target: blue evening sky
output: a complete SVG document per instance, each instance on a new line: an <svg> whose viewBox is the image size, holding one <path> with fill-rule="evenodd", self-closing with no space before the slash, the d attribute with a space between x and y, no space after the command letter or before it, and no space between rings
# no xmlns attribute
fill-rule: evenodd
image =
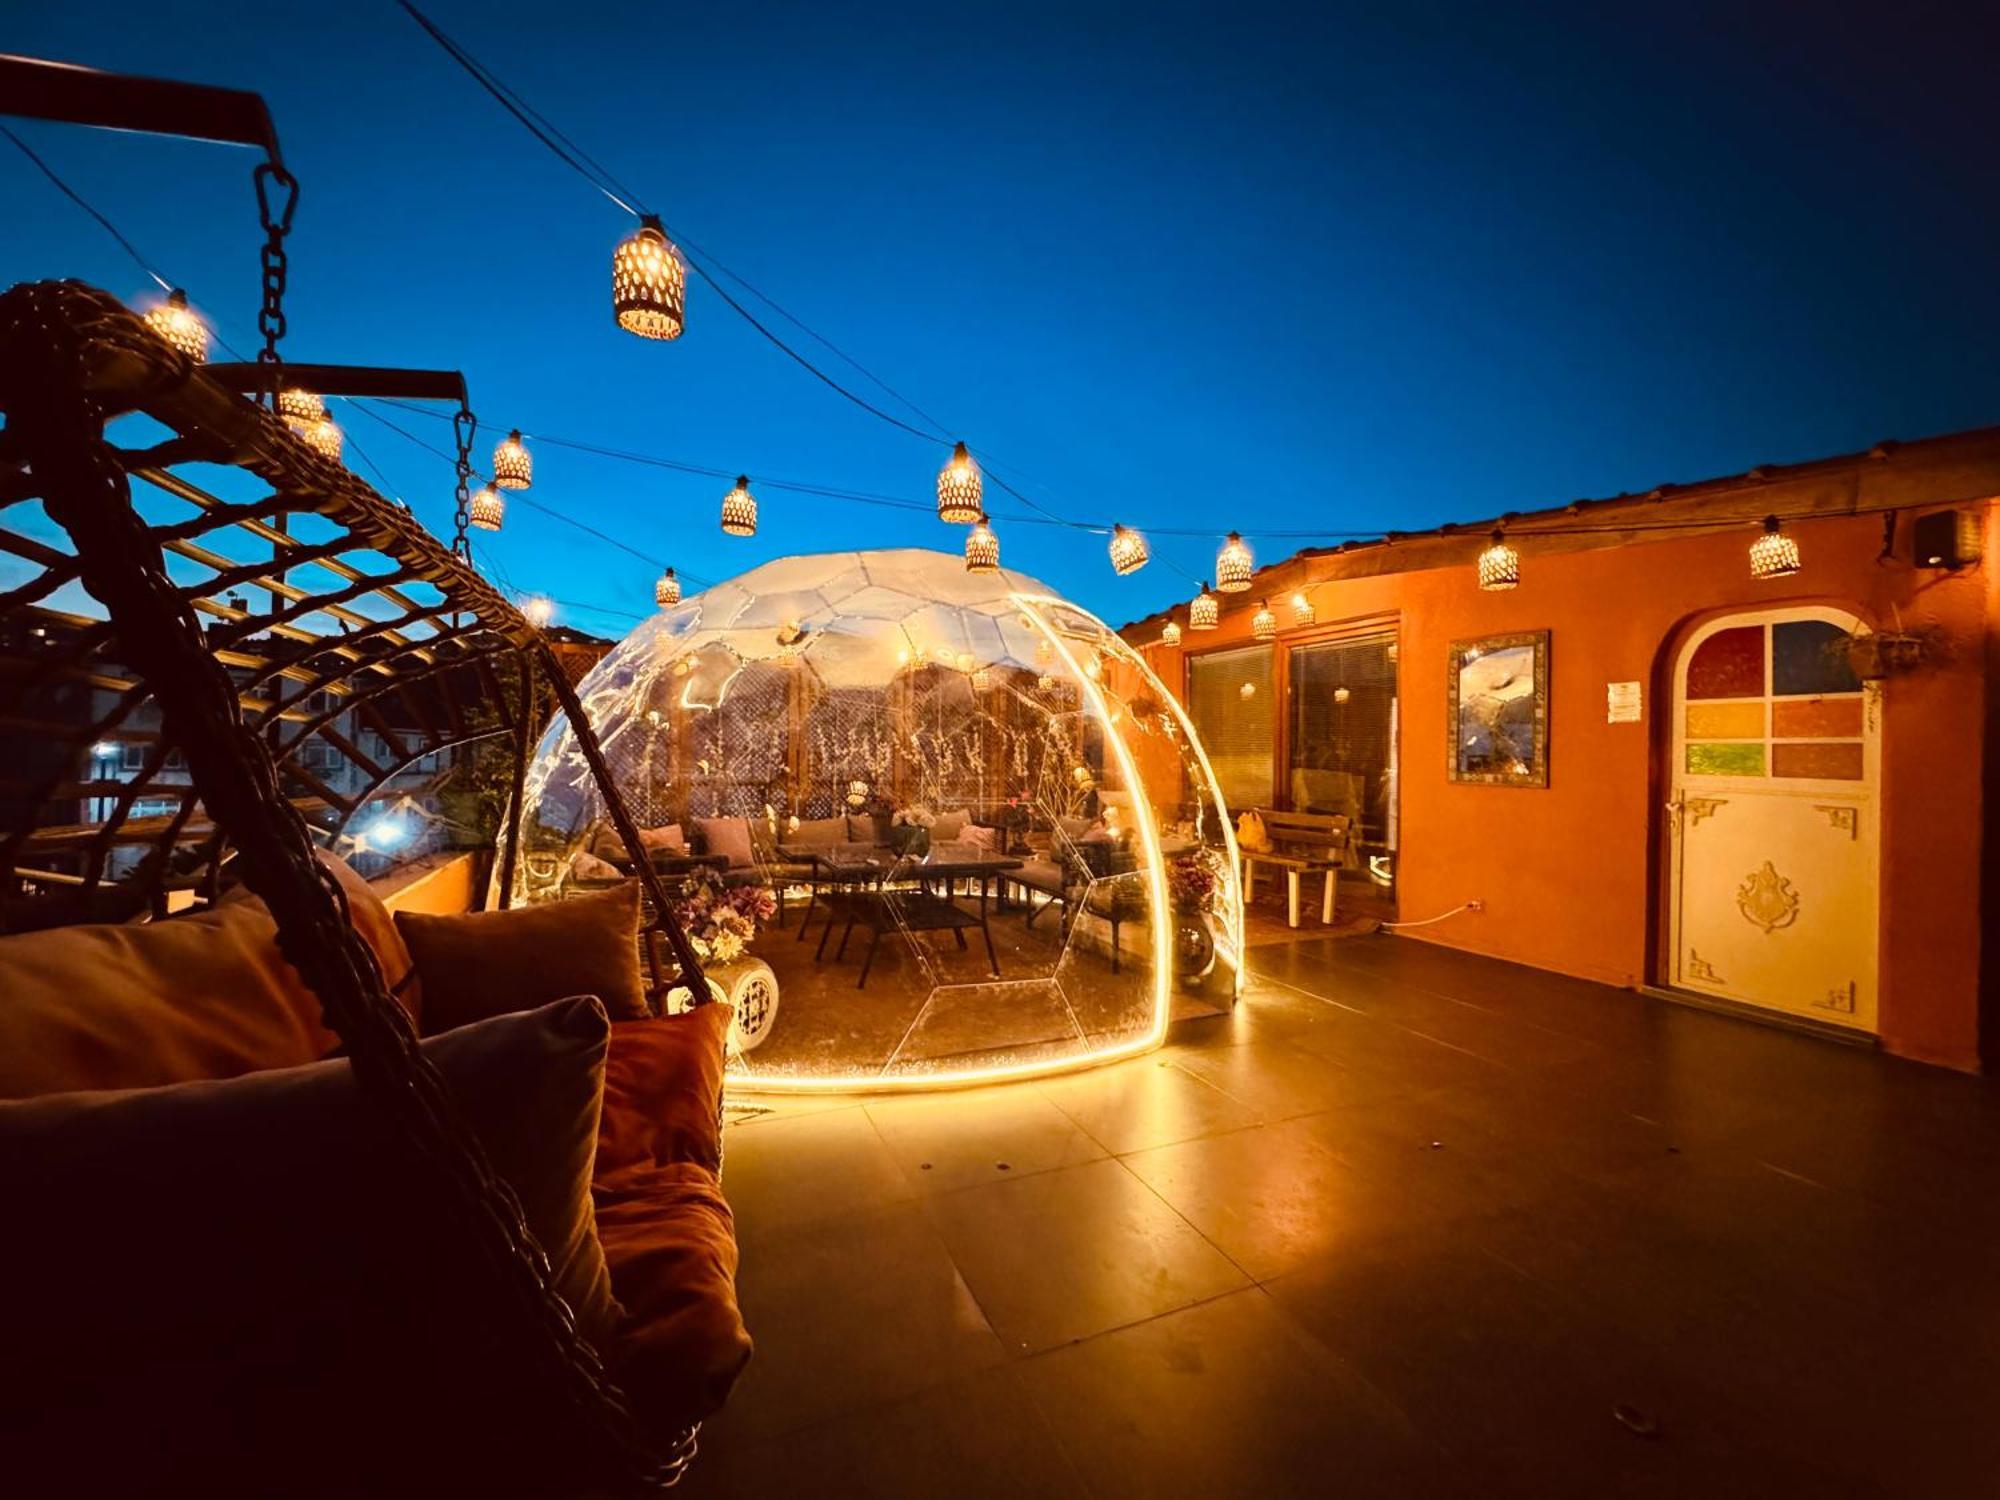
<svg viewBox="0 0 2000 1500"><path fill-rule="evenodd" d="M1022 486L1065 515L1150 529L1155 563L1116 580L1099 537L1006 519L1022 507L988 489L1006 560L1120 623L1186 595L1232 525L1271 560L1300 544L1257 532L1416 527L1825 455L2000 419L1993 48L1972 7L1331 5L671 5L431 0L430 14L691 237L1025 480ZM292 250L294 358L464 368L483 420L745 472L927 500L943 452L856 411L782 356L697 283L681 341L648 344L617 331L608 314L608 255L631 223L505 117L389 0L313 7L5 0L0 49L261 90L304 188ZM22 121L14 126L246 349L254 336L257 237L246 152ZM539 447L536 497L711 580L789 552L909 544L957 548L962 534L920 514L764 491L760 535L740 542L716 530L721 482ZM616 636L649 607L655 568L518 504L484 555L505 584L555 595L569 624ZM136 298L150 285L116 246L0 141L0 281L73 275ZM355 411L336 415L434 529L450 525L449 468ZM398 416L437 443L446 423Z"/></svg>

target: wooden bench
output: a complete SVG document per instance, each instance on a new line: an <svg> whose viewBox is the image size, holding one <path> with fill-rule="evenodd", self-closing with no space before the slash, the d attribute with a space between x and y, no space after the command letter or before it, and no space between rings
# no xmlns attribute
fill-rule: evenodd
<svg viewBox="0 0 2000 1500"><path fill-rule="evenodd" d="M1289 812L1259 807L1256 811L1273 843L1271 850L1241 849L1244 897L1246 904L1254 899L1257 866L1261 864L1283 869L1287 877L1289 926L1299 927L1301 876L1311 873L1323 873L1322 923L1329 926L1335 919L1337 871L1346 863L1350 844L1350 820L1347 816Z"/></svg>

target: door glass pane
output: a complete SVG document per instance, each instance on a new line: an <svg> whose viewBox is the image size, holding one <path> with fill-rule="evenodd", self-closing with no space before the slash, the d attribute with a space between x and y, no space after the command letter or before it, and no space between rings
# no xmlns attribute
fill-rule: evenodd
<svg viewBox="0 0 2000 1500"><path fill-rule="evenodd" d="M1861 780L1864 776L1864 746L1858 741L1825 743L1778 743L1772 747L1772 771L1776 777L1833 780Z"/></svg>
<svg viewBox="0 0 2000 1500"><path fill-rule="evenodd" d="M1747 739L1762 738L1765 732L1765 704L1761 699L1754 702L1692 703L1687 706L1685 732L1689 738Z"/></svg>
<svg viewBox="0 0 2000 1500"><path fill-rule="evenodd" d="M1765 771L1765 746L1760 743L1719 743L1689 743L1686 747L1686 769L1689 774L1716 775L1761 776Z"/></svg>
<svg viewBox="0 0 2000 1500"><path fill-rule="evenodd" d="M1764 627L1757 625L1724 629L1708 637L1696 650L1688 665L1686 695L1690 699L1761 697L1765 691L1764 664Z"/></svg>
<svg viewBox="0 0 2000 1500"><path fill-rule="evenodd" d="M1779 738L1859 738L1863 733L1863 706L1861 698L1852 698L1779 700L1773 704L1773 736Z"/></svg>
<svg viewBox="0 0 2000 1500"><path fill-rule="evenodd" d="M1347 816L1356 847L1368 858L1368 867L1386 880L1397 844L1396 745L1398 694L1395 635L1384 634L1292 650L1289 660L1291 717L1289 743L1288 788L1291 810Z"/></svg>
<svg viewBox="0 0 2000 1500"><path fill-rule="evenodd" d="M1269 646L1199 655L1189 659L1189 711L1232 815L1245 808L1273 805L1274 697L1272 686L1272 652Z"/></svg>
<svg viewBox="0 0 2000 1500"><path fill-rule="evenodd" d="M1831 622L1816 619L1775 623L1772 628L1773 693L1781 696L1859 692L1862 686L1850 666L1845 651L1848 632Z"/></svg>

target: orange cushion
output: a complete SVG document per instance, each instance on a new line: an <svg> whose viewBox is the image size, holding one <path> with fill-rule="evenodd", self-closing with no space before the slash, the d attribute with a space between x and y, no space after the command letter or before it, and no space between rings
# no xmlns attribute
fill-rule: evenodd
<svg viewBox="0 0 2000 1500"><path fill-rule="evenodd" d="M434 1034L500 1014L539 1007L571 995L595 994L613 1020L643 1019L650 1015L638 958L639 888L628 883L571 899L512 909L439 916L400 911L394 915L423 985L425 1034Z"/></svg>
<svg viewBox="0 0 2000 1500"><path fill-rule="evenodd" d="M249 899L157 922L113 925L90 924L0 938L0 1098L15 1099L68 1090L140 1088L298 1065L319 1059L337 1040L321 1023L318 1002L277 950L275 921L261 902Z"/></svg>
<svg viewBox="0 0 2000 1500"><path fill-rule="evenodd" d="M656 1430L678 1429L720 1409L753 1351L735 1296L738 1257L731 1212L712 1170L693 1161L629 1165L597 1176L593 1184L598 1230L610 1266L613 1291L628 1314L606 1351L615 1377L631 1396L644 1426Z"/></svg>
<svg viewBox="0 0 2000 1500"><path fill-rule="evenodd" d="M616 1023L611 1030L598 1149L597 1172L600 1177L625 1166L691 1161L715 1170L720 1166L719 1108L723 1082L724 1043L733 1012L726 1003L709 1003L680 1015Z"/></svg>
<svg viewBox="0 0 2000 1500"><path fill-rule="evenodd" d="M421 990L412 958L392 915L368 881L337 855L321 849L319 858L334 874L347 897L351 925L374 954L391 994L400 1002L416 1024L421 1022Z"/></svg>
<svg viewBox="0 0 2000 1500"><path fill-rule="evenodd" d="M471 1263L447 1193L377 1100L364 1096L345 1060L158 1089L66 1095L0 1105L0 1197L24 1231L0 1236L0 1283L14 1290L0 1316L7 1354L0 1362L0 1449L33 1472L68 1470L63 1493L119 1493L108 1471L129 1462L146 1493L182 1493L167 1473L200 1475L199 1494L269 1493L274 1457L309 1465L315 1479L339 1463L383 1470L379 1446L435 1441L489 1448L515 1425L500 1414L536 1393L503 1336L486 1277ZM619 1322L589 1190L608 1025L600 1006L586 997L460 1029L423 1044L499 1174L514 1191L587 1335L606 1340Z"/></svg>

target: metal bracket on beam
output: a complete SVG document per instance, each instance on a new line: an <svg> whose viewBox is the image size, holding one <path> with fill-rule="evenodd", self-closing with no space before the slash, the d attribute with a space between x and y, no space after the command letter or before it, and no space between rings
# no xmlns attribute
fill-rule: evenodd
<svg viewBox="0 0 2000 1500"><path fill-rule="evenodd" d="M273 165L282 167L282 158L274 126L263 98L253 92L107 72L77 65L0 53L0 113L107 128L206 140L261 148Z"/></svg>
<svg viewBox="0 0 2000 1500"><path fill-rule="evenodd" d="M296 363L288 361L283 366L285 382L324 396L395 398L454 402L463 407L469 405L466 381L461 371L421 370ZM203 373L226 388L246 395L264 390L269 380L269 367L248 361L205 364Z"/></svg>

